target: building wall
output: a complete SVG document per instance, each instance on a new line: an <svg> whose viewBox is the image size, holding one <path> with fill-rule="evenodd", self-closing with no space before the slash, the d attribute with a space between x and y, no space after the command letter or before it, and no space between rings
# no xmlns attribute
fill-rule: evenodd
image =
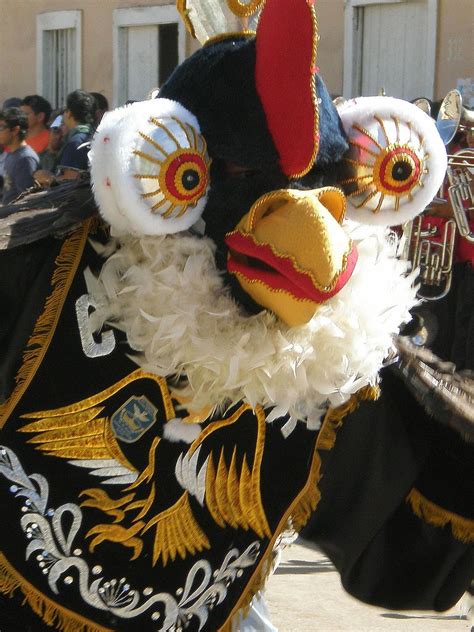
<svg viewBox="0 0 474 632"><path fill-rule="evenodd" d="M112 18L114 9L138 6L153 6L173 3L173 0L0 0L0 103L8 96L22 96L36 92L36 15L43 12L78 9L83 11L82 30L82 88L92 91L101 92L110 100L112 96ZM473 59L474 55L474 0L439 0L437 59L436 63L435 98L442 98L448 90L455 87L457 78L474 77ZM319 0L316 6L321 37L318 49L318 66L331 94L341 94L343 81L344 15L344 0ZM189 39L187 45L187 54L191 53L198 45Z"/></svg>
<svg viewBox="0 0 474 632"><path fill-rule="evenodd" d="M343 63L344 41L344 4L343 0L318 0L316 8L320 37L318 48L317 63L320 68L321 74L330 93L334 95L341 95L343 87Z"/></svg>
<svg viewBox="0 0 474 632"><path fill-rule="evenodd" d="M174 0L14 0L0 0L0 103L8 96L23 96L36 92L36 15L43 12L69 10L82 10L82 87L88 91L101 92L111 101L112 97L112 41L113 9L137 6L154 6L168 4L174 4Z"/></svg>
<svg viewBox="0 0 474 632"><path fill-rule="evenodd" d="M438 38L437 55L437 71L435 85L436 99L442 99L448 91L456 87L456 80L462 78L471 78L474 82L474 0L439 0Z"/></svg>

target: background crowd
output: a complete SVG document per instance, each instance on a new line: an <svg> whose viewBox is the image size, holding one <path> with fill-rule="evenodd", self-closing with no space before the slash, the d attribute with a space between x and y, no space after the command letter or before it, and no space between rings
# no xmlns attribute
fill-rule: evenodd
<svg viewBox="0 0 474 632"><path fill-rule="evenodd" d="M60 181L78 178L88 167L89 142L104 113L109 109L107 99L101 93L90 93L84 90L75 90L68 95L64 107L53 111L50 103L41 95L29 95L23 98L12 97L5 100L0 113L0 202L5 205L15 200L21 193L35 185L49 187Z"/></svg>

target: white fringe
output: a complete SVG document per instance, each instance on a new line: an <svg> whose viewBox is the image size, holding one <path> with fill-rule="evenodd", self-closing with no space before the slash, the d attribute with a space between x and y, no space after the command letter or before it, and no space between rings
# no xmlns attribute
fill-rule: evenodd
<svg viewBox="0 0 474 632"><path fill-rule="evenodd" d="M232 299L215 265L213 241L184 233L162 237L120 238L116 252L104 262L99 279L88 280L89 290L105 307L93 315L98 329L105 321L126 332L130 346L137 352L133 360L144 369L166 377L186 375L188 381L181 394L190 399L187 409L196 411L208 406L224 408L244 400L253 406L275 407L268 420L289 414L288 433L297 421L305 421L309 427L317 428L326 405L339 406L364 385L376 383L378 373L401 323L410 319L409 311L416 303L413 275L407 275L406 263L395 259L395 245L384 228L362 226L348 221L343 225L357 245L359 260L351 279L339 293L320 308L311 321L305 326L290 328L266 310L250 318Z"/></svg>

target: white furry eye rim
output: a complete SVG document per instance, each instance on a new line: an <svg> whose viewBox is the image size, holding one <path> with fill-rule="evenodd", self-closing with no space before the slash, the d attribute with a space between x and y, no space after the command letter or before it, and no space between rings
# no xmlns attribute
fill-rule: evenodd
<svg viewBox="0 0 474 632"><path fill-rule="evenodd" d="M338 111L349 142L349 149L344 158L350 174L338 184L344 189L347 200L346 216L356 222L369 225L394 226L409 221L422 212L435 196L444 179L447 163L445 148L433 120L413 104L390 97L359 97L338 105Z"/></svg>
<svg viewBox="0 0 474 632"><path fill-rule="evenodd" d="M108 112L102 120L94 136L90 155L91 175L93 190L101 215L111 226L114 235L162 235L178 233L190 229L200 218L206 204L210 183L210 159L207 152L207 147L196 117L178 102L160 98L131 104Z"/></svg>

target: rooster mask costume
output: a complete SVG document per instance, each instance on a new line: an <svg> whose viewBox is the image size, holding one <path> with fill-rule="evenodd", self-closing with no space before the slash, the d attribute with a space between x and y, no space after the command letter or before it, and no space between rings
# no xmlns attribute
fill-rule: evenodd
<svg viewBox="0 0 474 632"><path fill-rule="evenodd" d="M395 255L395 244L386 227L412 219L432 199L445 173L445 152L432 121L414 106L387 97L356 99L335 110L316 66L317 26L313 3L305 0L214 4L216 23L222 15L244 22L261 8L258 30L209 38L204 47L179 66L155 98L107 113L94 138L90 155L93 190L101 215L110 226L110 236L89 219L60 241L46 236L39 243L41 265L27 301L35 318L13 392L3 406L0 463L1 520L0 589L7 594L0 617L2 629L41 629L40 619L63 630L230 630L264 582L283 531L301 529L333 559L346 589L362 600L390 607L448 608L463 594L472 576L473 523L469 447L452 428L434 421L408 390L400 372L381 368L415 300L413 277ZM189 27L201 36L211 20L199 20L212 3L177 3ZM18 607L20 593L36 615ZM25 333L28 318L18 319Z"/></svg>

